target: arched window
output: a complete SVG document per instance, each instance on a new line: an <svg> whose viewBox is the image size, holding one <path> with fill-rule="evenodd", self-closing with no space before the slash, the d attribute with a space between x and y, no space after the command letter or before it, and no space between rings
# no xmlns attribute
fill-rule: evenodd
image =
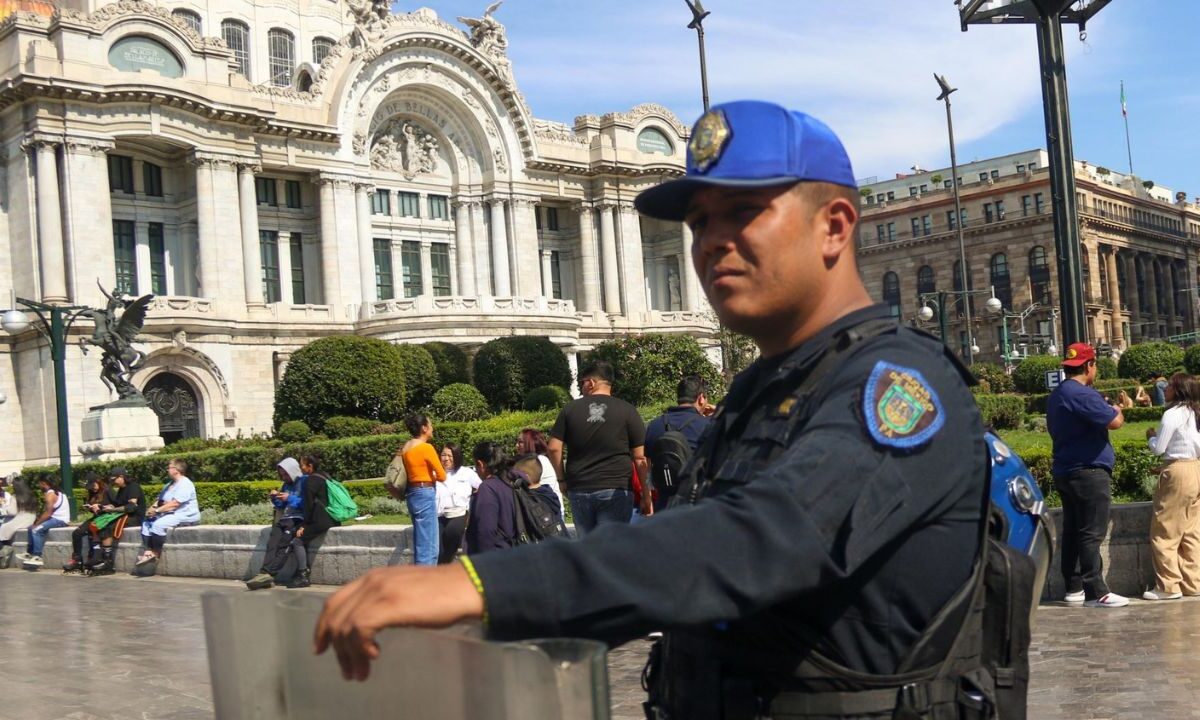
<svg viewBox="0 0 1200 720"><path fill-rule="evenodd" d="M882 286L883 286L882 294L884 302L888 304L892 317L897 318L901 317L901 299L898 275L895 272L889 271L884 274Z"/></svg>
<svg viewBox="0 0 1200 720"><path fill-rule="evenodd" d="M172 11L172 15L186 23L193 31L202 36L202 21L200 15L193 11L185 9L177 9Z"/></svg>
<svg viewBox="0 0 1200 720"><path fill-rule="evenodd" d="M233 54L240 74L249 79L250 75L249 50L249 27L244 23L239 21L226 19L221 24L222 37Z"/></svg>
<svg viewBox="0 0 1200 720"><path fill-rule="evenodd" d="M317 65L322 64L324 60L328 55L335 43L333 39L326 37L317 37L312 40L312 62Z"/></svg>
<svg viewBox="0 0 1200 720"><path fill-rule="evenodd" d="M918 270L917 277L917 290L919 295L936 292L937 288L935 275L933 270L929 265L924 265Z"/></svg>
<svg viewBox="0 0 1200 720"><path fill-rule="evenodd" d="M297 89L302 92L306 92L310 90L313 84L313 79L310 73L306 70L302 70L298 75L296 82Z"/></svg>
<svg viewBox="0 0 1200 720"><path fill-rule="evenodd" d="M1031 249L1029 253L1029 275L1031 286L1031 294L1032 300L1040 305L1049 306L1052 302L1050 292L1050 273L1045 249L1039 245Z"/></svg>
<svg viewBox="0 0 1200 720"><path fill-rule="evenodd" d="M288 31L278 28L274 28L268 31L268 45L269 75L271 84L278 87L289 87L292 83L292 78L295 65L295 47L294 36Z"/></svg>
<svg viewBox="0 0 1200 720"><path fill-rule="evenodd" d="M955 261L953 268L953 287L954 291L961 293L964 289L962 266L961 261ZM965 309L968 305L963 304L963 295L956 295L954 304L957 314L961 317L965 315ZM974 290L974 281L973 274L968 265L967 274L967 290ZM973 296L967 295L967 301L973 317L975 314L975 304Z"/></svg>
<svg viewBox="0 0 1200 720"><path fill-rule="evenodd" d="M996 297L1000 300L1004 308L1009 309L1013 308L1010 276L1006 254L998 253L991 258L990 265L990 281Z"/></svg>

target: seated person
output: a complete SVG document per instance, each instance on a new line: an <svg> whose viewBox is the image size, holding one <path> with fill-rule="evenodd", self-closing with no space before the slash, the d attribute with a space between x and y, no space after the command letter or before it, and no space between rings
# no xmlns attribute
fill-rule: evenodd
<svg viewBox="0 0 1200 720"><path fill-rule="evenodd" d="M161 557L167 533L172 528L182 525L197 524L201 518L194 484L185 474L187 466L183 460L173 459L168 462L167 470L170 479L168 484L160 493L153 506L146 510L146 518L142 525L142 536L147 547L136 564L140 566L155 562Z"/></svg>
<svg viewBox="0 0 1200 720"><path fill-rule="evenodd" d="M1134 401L1137 407L1150 407L1152 404L1152 398L1140 383L1136 387Z"/></svg>
<svg viewBox="0 0 1200 720"><path fill-rule="evenodd" d="M70 559L63 566L64 572L75 572L82 571L84 564L84 556L85 548L89 553L89 561L91 544L89 540L92 536L91 522L95 520L101 513L100 508L108 502L106 498L108 490L107 483L94 472L89 471L85 477L85 487L87 498L81 509L86 510L92 514L90 518L81 521L72 534L72 553Z"/></svg>
<svg viewBox="0 0 1200 720"><path fill-rule="evenodd" d="M8 518L0 526L0 568L8 568L14 553L13 540L17 533L32 527L37 517L38 507L36 497L25 478L13 476L10 481L10 485L4 493L3 512Z"/></svg>
<svg viewBox="0 0 1200 720"><path fill-rule="evenodd" d="M278 518L271 529L264 559L258 574L246 583L249 590L270 588L275 582L275 578L283 569L290 554L295 554L297 573L301 567L307 568L307 554L303 542L295 536L304 518L303 499L304 477L299 463L295 458L287 457L277 464L277 472L282 483L279 489L270 491L269 498L276 509Z"/></svg>
<svg viewBox="0 0 1200 720"><path fill-rule="evenodd" d="M128 476L125 468L118 466L112 470L112 484L109 489L106 503L100 508L101 514L89 524L94 528L92 558L84 565L94 572L104 573L114 569L114 555L116 544L128 524L142 525L146 511L145 497L139 483Z"/></svg>
<svg viewBox="0 0 1200 720"><path fill-rule="evenodd" d="M1122 410L1133 408L1135 405L1133 400L1125 390L1120 390L1114 403L1119 406Z"/></svg>
<svg viewBox="0 0 1200 720"><path fill-rule="evenodd" d="M67 526L70 521L70 505L66 494L59 489L56 480L48 477L43 477L38 480L39 487L43 495L43 511L28 530L28 552L22 556L23 563L26 567L36 570L44 565L42 553L50 529Z"/></svg>
<svg viewBox="0 0 1200 720"><path fill-rule="evenodd" d="M340 526L340 522L333 519L328 512L328 478L321 470L322 455L316 451L301 455L300 466L303 474L302 483L302 509L303 515L300 527L296 531L296 537L301 540L305 556L303 564L298 561L296 574L288 584L287 588L302 588L311 586L311 573L319 541L330 528Z"/></svg>

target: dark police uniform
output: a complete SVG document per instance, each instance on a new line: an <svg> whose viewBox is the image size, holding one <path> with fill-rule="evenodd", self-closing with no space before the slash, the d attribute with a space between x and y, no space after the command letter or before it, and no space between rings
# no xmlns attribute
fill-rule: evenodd
<svg viewBox="0 0 1200 720"><path fill-rule="evenodd" d="M472 558L484 592L490 636L500 639L561 635L596 638L616 645L654 630L667 631L651 665L651 717L680 719L892 716L890 701L908 673L938 665L957 641L963 617L947 617L947 604L976 585L989 466L981 419L968 388L969 376L937 339L896 324L882 305L849 313L784 355L762 359L738 376L693 457L673 507L635 526L603 526L578 543L554 542ZM922 711L948 698L914 697L918 712L895 717L935 717ZM858 692L815 705L811 699L830 690Z"/></svg>

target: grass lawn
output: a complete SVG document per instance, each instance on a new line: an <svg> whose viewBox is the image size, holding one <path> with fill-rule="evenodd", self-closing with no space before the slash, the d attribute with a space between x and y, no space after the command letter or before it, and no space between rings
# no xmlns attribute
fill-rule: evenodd
<svg viewBox="0 0 1200 720"><path fill-rule="evenodd" d="M354 521L342 524L344 526L367 525L411 525L411 518L406 514L401 513L399 514L387 514L375 515L368 519L360 521Z"/></svg>
<svg viewBox="0 0 1200 720"><path fill-rule="evenodd" d="M999 433L1006 443L1019 455L1026 451L1041 449L1048 451L1052 448L1049 433L1042 431L1020 430L1006 430ZM1142 421L1127 424L1115 431L1110 431L1110 438L1113 443L1134 440L1145 440L1146 428L1158 428L1159 421Z"/></svg>

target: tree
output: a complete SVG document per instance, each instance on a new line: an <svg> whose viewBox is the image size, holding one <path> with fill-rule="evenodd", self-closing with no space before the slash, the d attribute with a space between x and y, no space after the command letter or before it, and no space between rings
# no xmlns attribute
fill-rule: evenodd
<svg viewBox="0 0 1200 720"><path fill-rule="evenodd" d="M419 410L428 406L440 385L438 369L430 352L420 345L404 344L396 344L396 348L403 360L405 383L408 393L408 401L407 406L409 410Z"/></svg>
<svg viewBox="0 0 1200 720"><path fill-rule="evenodd" d="M494 409L513 409L521 407L526 394L532 389L544 385L556 385L565 389L569 388L571 383L570 369L566 357L561 350L546 338L514 336L491 340L481 348L475 358L474 371L475 384Z"/></svg>
<svg viewBox="0 0 1200 720"><path fill-rule="evenodd" d="M1122 354L1118 363L1118 371L1121 377L1139 380L1145 380L1160 374L1169 375L1177 368L1184 365L1185 352L1181 347L1165 342L1149 342L1133 345Z"/></svg>
<svg viewBox="0 0 1200 720"><path fill-rule="evenodd" d="M390 422L398 419L404 414L407 400L404 360L396 347L379 339L345 335L317 339L293 354L275 394L274 426L278 429L289 420L302 420L316 432L321 432L327 418L340 415Z"/></svg>
<svg viewBox="0 0 1200 720"><path fill-rule="evenodd" d="M710 396L720 397L724 392L724 383L720 374L705 354L698 342L691 336L672 334L648 334L621 338L601 343L583 359L584 364L597 360L604 360L613 365L615 375L614 394L638 406L657 404L675 401L677 385L684 375L694 374L703 378L708 386Z"/></svg>

